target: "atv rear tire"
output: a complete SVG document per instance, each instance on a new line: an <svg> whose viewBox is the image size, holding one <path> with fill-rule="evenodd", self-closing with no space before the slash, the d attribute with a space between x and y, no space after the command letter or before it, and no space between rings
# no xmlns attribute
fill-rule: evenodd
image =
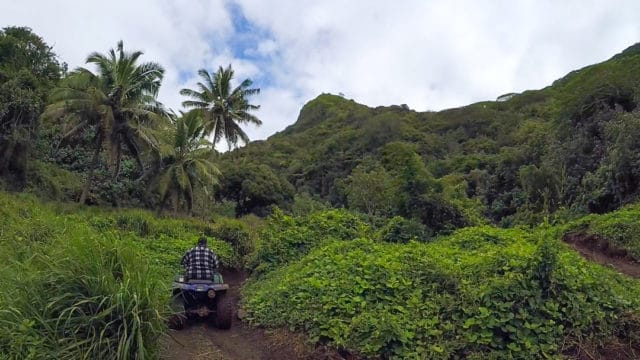
<svg viewBox="0 0 640 360"><path fill-rule="evenodd" d="M215 317L214 321L216 326L221 329L228 329L231 327L233 312L233 304L230 298L226 296L221 296L217 301L217 305Z"/></svg>
<svg viewBox="0 0 640 360"><path fill-rule="evenodd" d="M174 314L169 317L167 323L168 321L168 326L170 329L177 330L182 330L185 326L187 320L185 316L181 314Z"/></svg>

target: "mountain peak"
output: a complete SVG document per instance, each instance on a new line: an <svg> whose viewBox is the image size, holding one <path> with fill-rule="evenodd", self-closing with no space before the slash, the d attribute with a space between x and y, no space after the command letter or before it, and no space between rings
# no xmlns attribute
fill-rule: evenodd
<svg viewBox="0 0 640 360"><path fill-rule="evenodd" d="M614 58L611 59L618 59L630 56L632 56L640 54L640 42L639 42L627 48L620 53L612 57Z"/></svg>
<svg viewBox="0 0 640 360"><path fill-rule="evenodd" d="M314 99L306 103L302 108L296 122L283 131L289 133L294 131L302 131L320 124L324 120L338 118L356 107L367 107L357 103L351 99L346 99L342 96L328 93L322 93Z"/></svg>

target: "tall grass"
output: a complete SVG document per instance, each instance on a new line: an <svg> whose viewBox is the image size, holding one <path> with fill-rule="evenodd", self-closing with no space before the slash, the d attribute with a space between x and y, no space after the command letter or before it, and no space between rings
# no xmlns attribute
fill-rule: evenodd
<svg viewBox="0 0 640 360"><path fill-rule="evenodd" d="M3 273L0 282L3 289L2 309L0 313L0 349L12 359L143 359L152 358L156 355L157 339L164 329L162 313L166 307L167 290L151 269L135 253L113 239L82 238L74 237L62 242L57 241L45 247L26 261L12 263Z"/></svg>
<svg viewBox="0 0 640 360"><path fill-rule="evenodd" d="M209 244L226 267L242 264L240 249L247 244L222 236L228 233L223 227L193 219L158 218L148 211L129 209L112 210L57 203L44 204L32 196L21 194L11 195L0 191L0 360L17 359L146 359L159 356L159 337L165 329L163 318L168 312L171 294L169 286L175 272L182 271L179 262L182 254L196 243L201 234L211 237Z"/></svg>
<svg viewBox="0 0 640 360"><path fill-rule="evenodd" d="M170 295L166 279L160 277L156 268L150 265L142 254L126 240L107 233L100 234L88 225L62 217L28 202L17 205L0 198L0 214L6 221L0 220L0 315L0 359L150 359L158 356L158 340L165 328L163 316L168 309L167 305Z"/></svg>

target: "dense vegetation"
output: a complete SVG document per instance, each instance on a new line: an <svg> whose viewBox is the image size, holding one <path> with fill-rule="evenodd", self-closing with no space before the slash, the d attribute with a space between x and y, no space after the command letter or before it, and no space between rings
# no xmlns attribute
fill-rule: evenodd
<svg viewBox="0 0 640 360"><path fill-rule="evenodd" d="M466 228L427 243L413 241L407 244L393 244L377 240L374 232L366 231L367 225L346 213L327 212L301 218L280 215L271 218L262 231L257 251L261 259L260 278L245 289L248 318L255 324L287 327L295 331L305 331L313 341L329 344L367 358L415 359L507 359L548 358L613 344L638 343L640 339L640 319L637 312L640 307L640 283L594 264L590 264L553 238L561 230L545 226L532 230L495 228L487 226ZM630 219L624 211L610 216L630 226L638 226L638 218Z"/></svg>
<svg viewBox="0 0 640 360"><path fill-rule="evenodd" d="M98 70L79 68L68 73L42 39L25 28L8 28L3 31L2 71L5 86L21 86L25 89L3 98L2 128L3 144L13 150L4 152L0 172L10 188L35 188L45 195L84 203L138 206L204 214L211 211L212 199L234 202L237 217L250 213L265 216L273 204L289 211L302 202L318 202L359 211L380 218L399 216L422 223L430 234L446 233L461 227L492 222L503 226L538 224L547 213L561 217L607 212L637 200L640 176L637 170L640 127L637 109L640 79L640 46L636 44L607 61L572 72L548 87L440 112L415 112L404 106L370 108L338 96L324 94L304 106L296 123L265 141L258 141L220 156L212 146L224 139L231 147L249 140L240 125L262 123L252 112L260 108L247 100L258 91L248 79L233 87L233 69L220 67L215 73L202 69L197 89L182 89L185 107L192 110L175 117L155 99L165 70L157 63L140 61L142 52L125 52L122 42L105 54L93 53L86 60ZM25 43L34 43L38 51L21 53ZM19 74L27 74L37 81L19 83ZM82 180L66 181L78 174Z"/></svg>
<svg viewBox="0 0 640 360"><path fill-rule="evenodd" d="M251 323L303 332L313 344L325 344L365 358L549 358L596 353L620 345L631 359L640 353L640 283L601 266L587 262L560 241L577 238L631 261L640 261L640 108L640 45L636 44L607 61L572 72L549 87L440 112L414 112L405 105L373 108L325 93L304 106L296 123L265 141L250 142L241 125L261 125L249 98L259 92L248 79L234 85L231 65L213 72L201 68L196 89L182 89L185 112L167 109L156 99L165 71L159 63L144 61L142 51L126 51L122 41L106 53L92 52L86 60L90 68L67 69L43 40L27 28L10 27L0 30L0 189L0 259L5 265L0 272L0 354L1 359L154 358L161 352L158 340L166 330L164 319L170 312L168 286L183 252L205 234L226 267L244 268L252 273L243 304ZM224 140L232 150L220 155L214 145Z"/></svg>
<svg viewBox="0 0 640 360"><path fill-rule="evenodd" d="M213 162L217 155L214 146L224 138L231 146L250 141L238 124L250 123L260 125L261 121L250 112L260 107L248 102L248 97L259 92L248 78L232 89L234 72L230 66L211 73L204 69L198 71L205 83L198 83L198 91L184 88L181 93L189 98L182 104L191 111L177 115L156 100L164 75L164 68L156 62L142 62L143 51L126 51L122 40L105 54L97 52L88 55L86 62L96 70L80 67L69 72L43 40L26 28L9 27L0 31L0 79L2 83L0 108L2 157L0 161L0 174L10 189L36 188L40 195L92 204L131 205L193 213L194 202L201 206L212 202L214 186L218 184L219 171ZM78 187L79 181L65 181L75 176L84 176L84 186ZM207 140L211 135L213 142Z"/></svg>
<svg viewBox="0 0 640 360"><path fill-rule="evenodd" d="M59 80L65 67L60 64L51 49L41 38L24 28L7 28L0 31L0 175L9 176L14 182L22 182L26 180L27 164L32 148L32 144L37 138L39 118L47 99L48 92Z"/></svg>

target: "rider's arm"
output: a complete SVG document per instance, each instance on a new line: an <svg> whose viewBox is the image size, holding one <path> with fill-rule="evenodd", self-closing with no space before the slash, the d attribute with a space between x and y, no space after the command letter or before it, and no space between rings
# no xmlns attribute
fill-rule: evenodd
<svg viewBox="0 0 640 360"><path fill-rule="evenodd" d="M215 252L211 251L212 256L213 260L214 269L217 270L219 269L219 260Z"/></svg>

